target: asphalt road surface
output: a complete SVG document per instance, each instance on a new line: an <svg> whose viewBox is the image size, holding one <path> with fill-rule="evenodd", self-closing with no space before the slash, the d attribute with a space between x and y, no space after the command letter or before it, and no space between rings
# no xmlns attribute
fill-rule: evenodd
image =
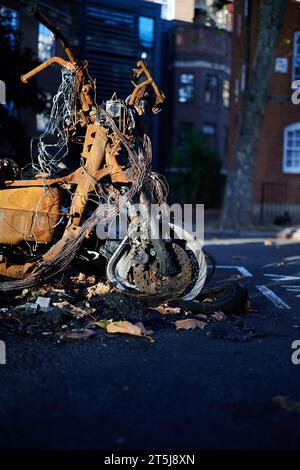
<svg viewBox="0 0 300 470"><path fill-rule="evenodd" d="M235 331L237 319L220 324L211 325L203 330L176 331L175 327L158 325L155 331L155 342L119 335L104 335L87 340L57 344L49 337L3 334L7 350L7 365L0 365L0 448L5 449L196 449L299 449L300 389L300 366L292 363L292 342L300 338L300 245L295 243L264 245L263 241L230 240L207 245L219 265L216 281L239 274L243 275L250 292L252 305L256 311L244 315L245 340L241 342L230 336L206 334L216 328Z"/></svg>

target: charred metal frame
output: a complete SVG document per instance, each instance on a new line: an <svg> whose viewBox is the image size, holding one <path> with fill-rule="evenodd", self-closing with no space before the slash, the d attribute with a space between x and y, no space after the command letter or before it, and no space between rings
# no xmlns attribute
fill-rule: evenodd
<svg viewBox="0 0 300 470"><path fill-rule="evenodd" d="M40 12L35 4L30 4L26 7L28 12L53 32L55 36L61 43L69 60L58 57L52 57L32 70L21 76L21 81L25 84L34 76L46 69L55 63L75 73L76 92L81 106L79 113L81 120L81 127L86 127L82 154L85 164L66 176L57 178L50 178L44 174L37 174L34 180L22 180L2 181L3 188L0 192L0 208L4 208L9 213L15 209L15 198L11 198L13 189L20 189L20 196L25 199L28 212L32 212L36 200L37 190L42 195L42 202L45 206L43 210L37 209L37 214L46 213L53 218L53 223L44 229L52 232L60 214L58 210L60 203L60 192L67 185L74 185L75 189L67 216L68 220L62 238L55 243L50 248L42 257L42 261L49 261L62 252L68 241L76 237L81 227L84 213L87 205L89 195L100 181L106 176L110 175L112 183L131 183L130 179L118 162L117 157L121 147L121 140L115 132L108 134L107 129L96 121L96 104L94 100L94 84L85 74L87 63L78 61L62 32L56 27ZM139 61L133 71L134 77L143 79L139 84L132 82L134 89L129 98L129 105L136 110L139 115L143 114L144 110L141 103L148 87L153 87L156 98L152 111L157 114L159 106L165 100L165 96L157 87L144 61ZM3 257L0 261L0 275L17 279L22 279L34 272L38 267L38 262L30 262L23 264L11 264ZM44 242L51 243L50 239L36 229L33 224L31 233L27 236L27 240L33 239ZM20 233L27 232L21 221L17 227ZM8 233L8 240L13 241Z"/></svg>

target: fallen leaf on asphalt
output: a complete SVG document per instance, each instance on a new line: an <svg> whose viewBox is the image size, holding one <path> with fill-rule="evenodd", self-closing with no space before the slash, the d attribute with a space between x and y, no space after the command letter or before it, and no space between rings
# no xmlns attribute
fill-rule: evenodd
<svg viewBox="0 0 300 470"><path fill-rule="evenodd" d="M204 322L194 318L190 318L188 319L178 320L175 322L176 328L177 330L184 329L194 329L198 328L203 329L208 324Z"/></svg>
<svg viewBox="0 0 300 470"><path fill-rule="evenodd" d="M181 312L181 308L179 307L171 307L166 304L162 304L158 306L153 309L164 315L167 314L178 314Z"/></svg>
<svg viewBox="0 0 300 470"><path fill-rule="evenodd" d="M288 399L290 398L286 396L276 396L272 398L272 402L273 402L280 406L280 407L286 411L293 411L300 412L300 401L292 400Z"/></svg>
<svg viewBox="0 0 300 470"><path fill-rule="evenodd" d="M116 322L108 323L106 327L106 331L109 333L122 333L137 336L141 336L145 337L150 338L150 335L154 333L153 332L152 330L146 330L142 322L139 322L135 324L133 324L127 321L123 321L119 322Z"/></svg>
<svg viewBox="0 0 300 470"><path fill-rule="evenodd" d="M92 336L96 334L95 331L92 330L87 328L80 328L82 329L73 330L66 332L62 333L58 333L58 335L61 339L68 340L74 340L87 339Z"/></svg>
<svg viewBox="0 0 300 470"><path fill-rule="evenodd" d="M225 321L227 318L225 314L223 314L225 313L221 311L218 311L214 312L211 316L212 320L217 321L215 322Z"/></svg>
<svg viewBox="0 0 300 470"><path fill-rule="evenodd" d="M93 323L102 328L106 329L107 332L113 334L117 333L126 334L134 336L144 337L153 341L153 339L151 336L154 332L151 330L147 330L144 326L142 322L137 322L135 325L128 321L121 321L115 322L107 320L99 321Z"/></svg>
<svg viewBox="0 0 300 470"><path fill-rule="evenodd" d="M91 286L86 289L87 293L86 297L89 299L95 296L100 295L104 295L110 292L111 288L110 286L101 282Z"/></svg>

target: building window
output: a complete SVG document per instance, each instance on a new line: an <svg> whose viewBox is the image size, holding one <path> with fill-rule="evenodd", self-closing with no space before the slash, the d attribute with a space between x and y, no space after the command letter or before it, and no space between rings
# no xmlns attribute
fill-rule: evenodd
<svg viewBox="0 0 300 470"><path fill-rule="evenodd" d="M194 82L194 74L192 73L181 73L179 77L179 78L178 101L182 103L192 102L194 98L195 87Z"/></svg>
<svg viewBox="0 0 300 470"><path fill-rule="evenodd" d="M155 2L155 3L159 3L161 6L161 18L167 20L171 20L175 19L175 0L151 0Z"/></svg>
<svg viewBox="0 0 300 470"><path fill-rule="evenodd" d="M205 85L205 94L204 96L206 105L207 104L217 104L218 100L219 88L219 80L217 76L213 75L208 75L206 76Z"/></svg>
<svg viewBox="0 0 300 470"><path fill-rule="evenodd" d="M204 144L209 148L211 149L215 149L216 147L216 128L214 125L208 124L204 124L202 128L202 132Z"/></svg>
<svg viewBox="0 0 300 470"><path fill-rule="evenodd" d="M180 149L185 149L187 146L187 142L188 136L191 131L193 127L193 123L191 122L181 122L178 124L177 131L177 147Z"/></svg>
<svg viewBox="0 0 300 470"><path fill-rule="evenodd" d="M292 78L292 82L297 81L295 80L300 80L300 31L298 31L294 33L294 48L293 59Z"/></svg>
<svg viewBox="0 0 300 470"><path fill-rule="evenodd" d="M38 38L38 57L40 61L45 61L47 60L55 54L55 46L54 42L53 33L41 23L39 23Z"/></svg>
<svg viewBox="0 0 300 470"><path fill-rule="evenodd" d="M1 24L7 32L6 34L9 40L11 47L14 48L16 43L16 33L18 29L19 20L17 11L14 10L4 6L0 6L0 16Z"/></svg>
<svg viewBox="0 0 300 470"><path fill-rule="evenodd" d="M277 57L275 60L275 64L274 71L275 73L286 74L288 71L288 58L286 57Z"/></svg>
<svg viewBox="0 0 300 470"><path fill-rule="evenodd" d="M292 124L286 127L284 131L284 142L283 165L283 173L300 173L300 122L298 123Z"/></svg>
<svg viewBox="0 0 300 470"><path fill-rule="evenodd" d="M229 107L230 101L230 81L226 79L224 80L223 81L222 99L223 104L225 107Z"/></svg>
<svg viewBox="0 0 300 470"><path fill-rule="evenodd" d="M48 125L50 118L51 109L52 105L52 97L51 93L45 91L44 96L45 94L46 104L46 109L44 112L36 114L36 127L37 131L41 132L45 131Z"/></svg>
<svg viewBox="0 0 300 470"><path fill-rule="evenodd" d="M218 11L213 11L213 13L214 19L218 28L225 29L229 31L232 31L232 14L231 9L228 5L224 5L224 6L217 10ZM213 8L208 6L209 10ZM221 3L223 2L218 2Z"/></svg>
<svg viewBox="0 0 300 470"><path fill-rule="evenodd" d="M115 81L124 81L124 71L117 70L118 64L127 62L125 74L127 74L130 67L129 63L132 57L137 57L137 44L136 35L141 33L141 25L145 25L147 29L141 40L146 39L147 45L149 41L149 27L143 19L139 24L139 19L133 13L111 7L111 8L102 6L100 2L86 2L86 30L85 45L87 53L91 53L95 58L99 53L102 57L100 62L95 59L97 63L97 73L100 74L102 82L110 82L109 89L114 91L115 85ZM103 93L103 87L101 87Z"/></svg>
<svg viewBox="0 0 300 470"><path fill-rule="evenodd" d="M154 37L154 20L153 18L141 16L139 19L138 26L140 43L144 48L148 49L153 47Z"/></svg>

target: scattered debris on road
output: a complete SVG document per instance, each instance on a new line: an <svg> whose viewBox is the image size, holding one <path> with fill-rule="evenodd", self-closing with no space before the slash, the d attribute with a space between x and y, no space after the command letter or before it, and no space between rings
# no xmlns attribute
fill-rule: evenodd
<svg viewBox="0 0 300 470"><path fill-rule="evenodd" d="M184 329L194 329L198 328L203 329L206 327L207 323L204 322L194 318L186 318L188 319L178 320L175 322L176 328L177 330Z"/></svg>
<svg viewBox="0 0 300 470"><path fill-rule="evenodd" d="M127 334L133 336L145 337L151 341L154 341L151 335L153 334L153 330L147 330L144 326L142 322L138 322L134 324L128 321L121 321L117 322L112 321L103 321L99 321L94 324L105 329L109 333L115 334L116 333Z"/></svg>
<svg viewBox="0 0 300 470"><path fill-rule="evenodd" d="M10 294L1 299L4 304L0 311L0 327L12 333L40 334L48 337L52 336L57 343L76 340L82 340L103 335L125 334L131 336L143 338L154 341L155 330L166 326L175 327L178 332L185 330L202 330L221 322L225 322L234 315L250 309L249 297L245 288L240 281L227 282L211 289L205 289L198 301L175 301L165 302L157 305L158 301L128 296L120 292L108 282L103 282L95 276L90 276L77 272L72 267L69 274L55 280L51 284L24 290L18 295L14 297ZM228 337L236 335L235 328L229 333L211 330L212 337ZM246 334L255 337L254 333L247 330ZM226 311L221 310L218 305L223 305Z"/></svg>

